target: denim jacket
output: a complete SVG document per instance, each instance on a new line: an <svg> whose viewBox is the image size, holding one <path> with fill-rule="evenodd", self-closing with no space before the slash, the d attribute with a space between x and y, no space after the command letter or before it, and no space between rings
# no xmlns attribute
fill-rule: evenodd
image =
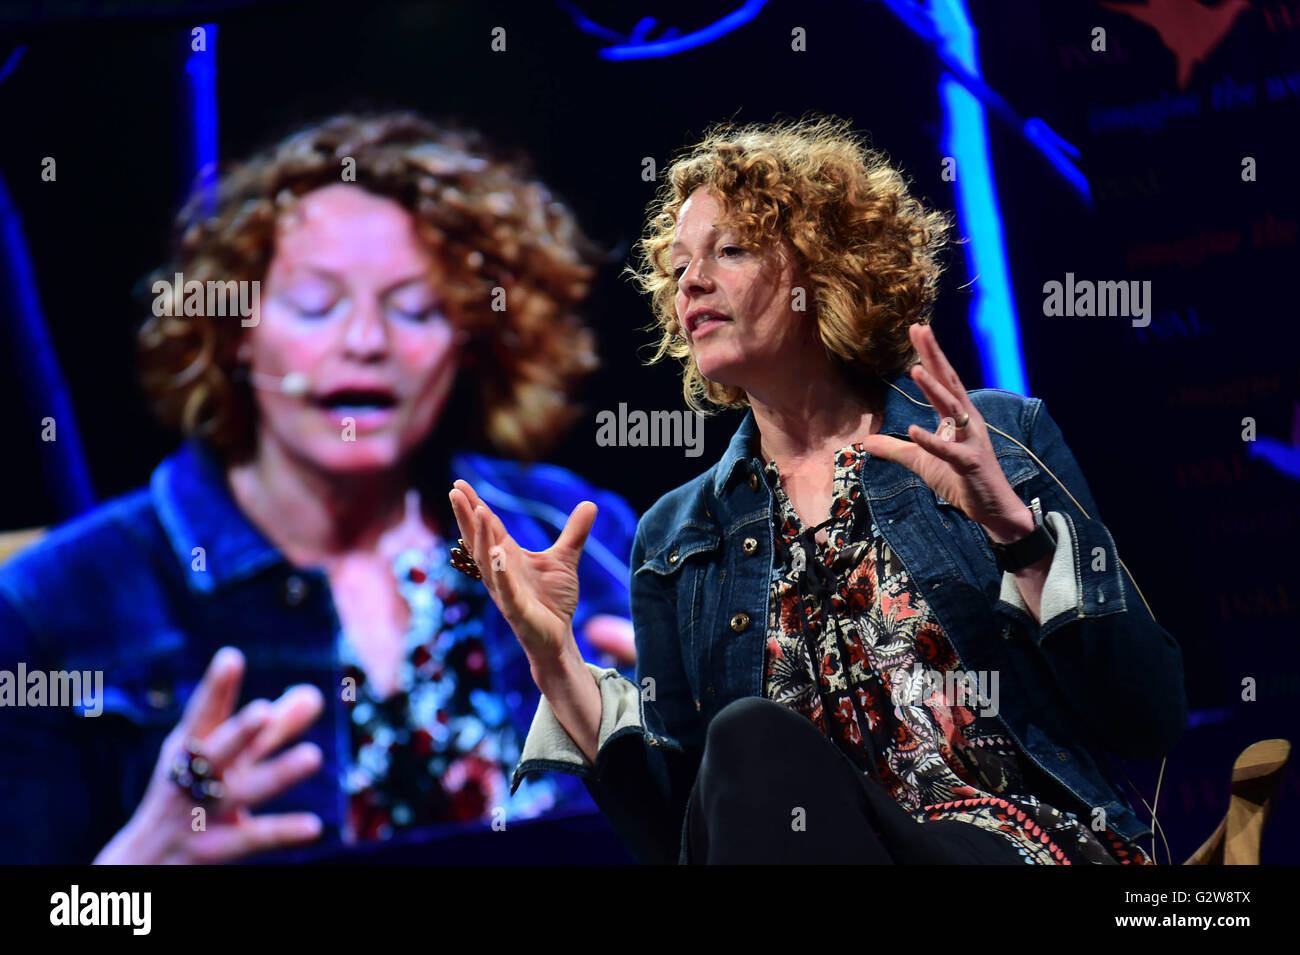
<svg viewBox="0 0 1300 955"><path fill-rule="evenodd" d="M1000 574L984 530L902 465L868 454L862 469L863 494L873 519L932 607L966 670L998 672L1001 687L997 717L1028 759L1076 803L1057 807L1077 813L1085 825L1100 817L1123 840L1151 834L1103 764L1106 751L1127 758L1161 758L1184 731L1187 707L1180 648L1155 621L1119 565L1118 554L1078 465L1041 400L995 390L975 390L970 396L988 423L1017 439L1030 453L990 429L991 442L1009 483L1026 503L1037 497L1058 540L1043 593L1041 625L1029 615L1012 574ZM644 861L677 861L685 809L711 720L728 702L763 693L765 638L774 555L773 494L762 475L754 416L748 412L720 461L700 477L666 494L640 520L632 552L632 611L638 655L635 685L613 671L588 665L602 692L603 712L594 766L581 754L542 700L515 774L516 785L531 770L557 770L578 775L633 851ZM905 439L910 423L935 431L939 417L906 375L888 389L881 433Z"/></svg>
<svg viewBox="0 0 1300 955"><path fill-rule="evenodd" d="M89 862L132 814L143 795L161 747L216 649L227 644L239 647L247 658L241 700L278 697L290 684L312 683L324 692L326 711L303 737L322 748L323 769L286 794L257 808L259 812L313 811L324 821L323 843L337 838L345 807L338 771L349 755L336 648L339 623L326 578L321 571L296 568L250 523L232 498L217 460L203 445L190 442L160 464L147 487L106 503L59 528L0 568L0 669L103 671L102 713L96 716L54 707L0 708L0 862ZM582 590L577 625L596 614L628 615L628 555L635 526L635 514L621 498L595 488L558 466L518 464L468 453L454 455L430 486L449 489L454 476L468 479L524 549L545 549L554 541L574 505L589 498L600 506L579 570ZM501 614L487 601L482 638L495 684L504 695L520 740L539 699L525 656ZM567 795L588 799L574 779Z"/></svg>

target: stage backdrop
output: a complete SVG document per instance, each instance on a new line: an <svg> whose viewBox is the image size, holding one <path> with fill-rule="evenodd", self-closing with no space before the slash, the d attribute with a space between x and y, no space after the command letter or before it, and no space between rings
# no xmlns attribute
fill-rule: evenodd
<svg viewBox="0 0 1300 955"><path fill-rule="evenodd" d="M1069 185L1020 131L990 119L992 161L1030 393L1044 398L1083 467L1105 520L1158 618L1184 648L1194 722L1168 762L1159 813L1177 862L1194 850L1225 810L1231 758L1252 740L1297 735L1300 494L1300 368L1294 284L1300 223L1295 149L1300 103L1300 6L1289 0L1145 3L972 0L983 78L1018 118L1039 117L1078 150L1091 201ZM674 366L647 367L649 310L620 273L657 182L643 175L718 119L763 120L815 110L849 117L905 168L926 201L952 211L957 199L945 162L939 64L930 46L881 3L770 1L752 21L708 44L671 56L614 63L596 54L608 41L579 29L571 11L555 4L375 2L216 4L179 16L177 4L105 4L93 20L57 5L0 51L26 48L0 88L4 125L0 167L23 223L49 331L69 387L98 494L105 498L140 484L176 440L153 425L133 380L133 334L148 304L140 283L164 259L169 221L190 182L185 63L194 24L216 22L218 152L234 160L303 122L348 108L405 107L464 122L525 153L609 253L589 305L604 363L584 394L586 412L552 459L624 494L639 511L718 457L740 416L709 418L701 457L676 449L605 447L596 440L601 411L681 409ZM28 354L6 347L0 393L13 422L5 444L0 526L17 529L57 521L38 424L44 405L19 387ZM969 385L986 384L969 324L971 297L982 281L955 246L934 321L940 340ZM644 15L684 33L707 26L739 5L711 0L585 10L603 29L629 36ZM1264 860L1300 862L1300 775L1290 772ZM1086 287L1122 282L1135 294L1125 315L1085 315ZM1156 766L1126 767L1150 800ZM58 157L57 183L41 180L41 161ZM493 51L493 29L506 29L507 50Z"/></svg>

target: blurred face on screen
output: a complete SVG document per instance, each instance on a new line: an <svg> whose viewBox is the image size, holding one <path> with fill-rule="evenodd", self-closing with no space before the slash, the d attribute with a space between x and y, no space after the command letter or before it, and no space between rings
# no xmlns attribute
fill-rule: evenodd
<svg viewBox="0 0 1300 955"><path fill-rule="evenodd" d="M438 264L416 236L411 215L396 202L340 182L302 196L296 209L280 221L274 255L262 284L259 321L246 331L239 354L261 381L289 378L291 393L264 387L255 389L261 443L276 442L277 450L327 471L357 473L396 466L429 434L446 402L457 371L456 329L443 314L435 277Z"/></svg>

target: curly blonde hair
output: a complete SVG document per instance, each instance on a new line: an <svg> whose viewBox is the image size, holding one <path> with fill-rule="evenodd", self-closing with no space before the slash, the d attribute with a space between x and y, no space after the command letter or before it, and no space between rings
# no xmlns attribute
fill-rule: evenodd
<svg viewBox="0 0 1300 955"><path fill-rule="evenodd" d="M687 148L671 165L648 211L649 221L638 246L638 264L628 270L642 291L649 293L660 337L650 364L671 356L682 361L684 399L693 410L707 414L749 404L742 389L707 380L694 361L674 308L677 285L670 265L670 250L682 205L701 186L716 196L728 226L737 229L740 243L761 250L787 238L807 279L821 342L853 382L871 376L896 377L917 361L907 330L910 324L928 322L942 268L939 258L951 226L947 216L927 209L910 194L903 175L852 131L850 122L826 116L761 124L712 126L699 144Z"/></svg>
<svg viewBox="0 0 1300 955"><path fill-rule="evenodd" d="M150 278L170 279L175 272L199 281L264 280L274 252L277 224L303 194L343 181L348 159L354 164L356 186L396 201L412 215L417 235L441 266L439 290L448 318L467 334L458 399L475 407L448 406L442 417L470 420L465 430L494 450L521 459L534 459L550 448L579 411L568 401L576 382L598 366L593 335L574 310L588 292L598 251L581 232L570 210L528 174L524 161L499 155L474 131L430 122L411 112L336 116L299 131L223 175L211 201L197 190L176 218L171 263ZM142 385L162 421L203 439L232 461L252 454L257 424L256 405L236 359L242 327L227 317L150 315L138 333ZM493 311L497 288L504 289L506 309ZM465 372L478 369L471 386L464 386Z"/></svg>

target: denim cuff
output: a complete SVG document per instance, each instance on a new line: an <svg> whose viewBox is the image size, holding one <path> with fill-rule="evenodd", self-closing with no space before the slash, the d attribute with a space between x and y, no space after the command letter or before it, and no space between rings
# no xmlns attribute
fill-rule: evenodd
<svg viewBox="0 0 1300 955"><path fill-rule="evenodd" d="M512 778L511 789L512 795L528 772L553 771L569 772L584 778L594 778L594 767L557 719L547 699L543 696L540 701ZM611 739L629 732L643 733L645 729L641 689L613 668L602 668L590 663L585 663L600 689L602 705L597 757Z"/></svg>
<svg viewBox="0 0 1300 955"><path fill-rule="evenodd" d="M1090 521L1081 529L1065 514L1051 510L1044 517L1044 522L1054 534L1057 544L1042 591L1038 640L1073 620L1084 617L1098 617L1125 610L1125 603L1117 556L1109 532L1098 522ZM998 601L1032 623L1032 617L1020 591L1014 573L1004 571Z"/></svg>

